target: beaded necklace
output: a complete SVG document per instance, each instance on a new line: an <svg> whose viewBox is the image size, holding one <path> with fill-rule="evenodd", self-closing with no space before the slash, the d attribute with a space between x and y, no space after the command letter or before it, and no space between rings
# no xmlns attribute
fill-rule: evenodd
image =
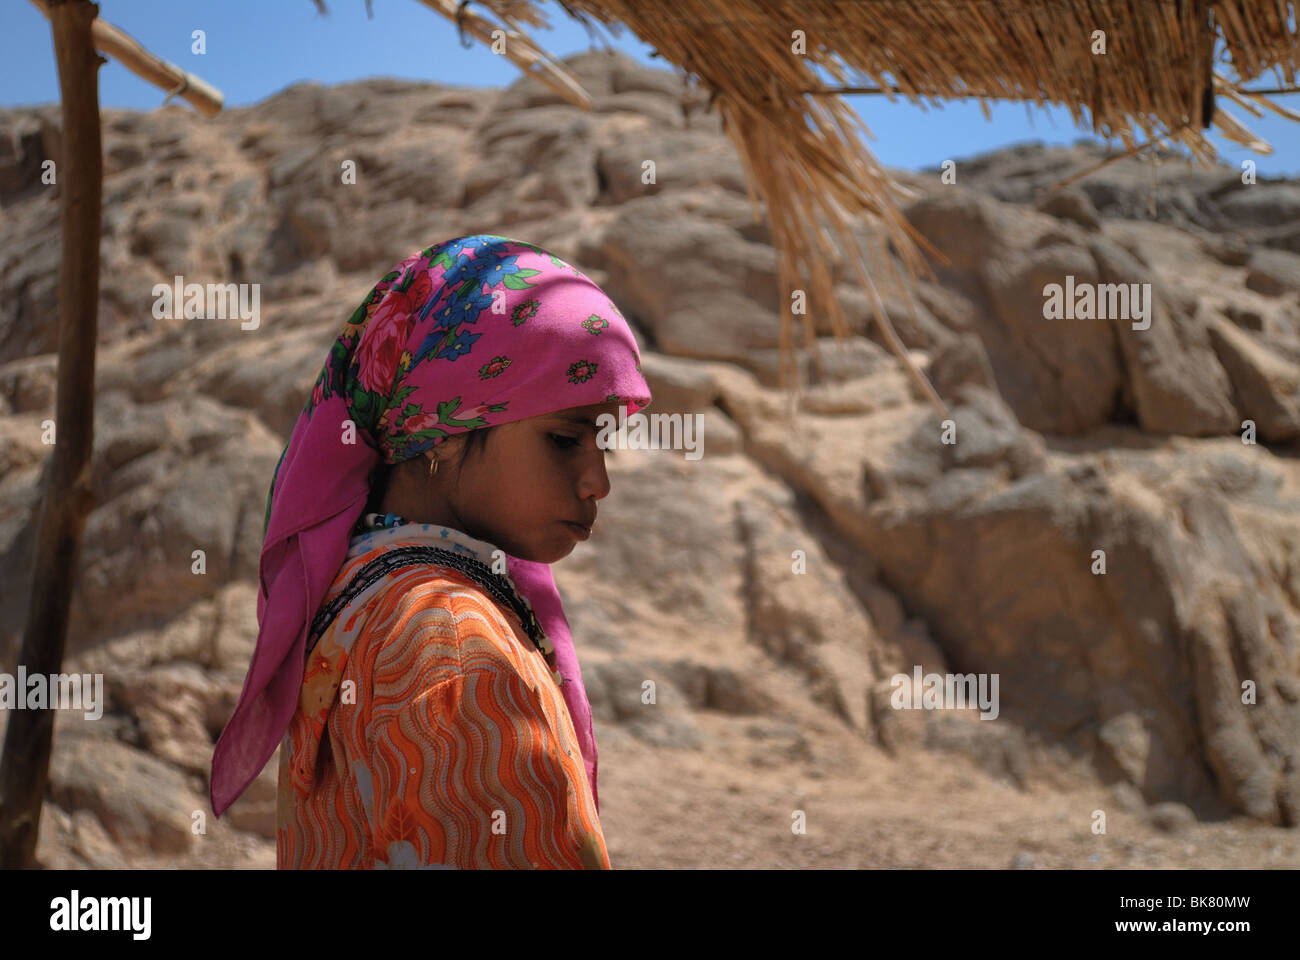
<svg viewBox="0 0 1300 960"><path fill-rule="evenodd" d="M519 594L507 576L497 573L477 558L438 547L408 546L386 551L359 571L348 588L331 602L322 607L313 622L311 644L356 594L393 570L410 563L423 562L455 569L482 587L494 600L517 616L526 634L545 659L557 684L563 684L563 678L557 667L553 645L545 633L526 599ZM356 527L358 533L396 527L414 522L393 513L366 513Z"/></svg>

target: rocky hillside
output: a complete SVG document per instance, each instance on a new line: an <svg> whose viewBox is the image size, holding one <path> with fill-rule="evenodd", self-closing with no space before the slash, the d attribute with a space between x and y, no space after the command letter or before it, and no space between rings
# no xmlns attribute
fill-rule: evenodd
<svg viewBox="0 0 1300 960"><path fill-rule="evenodd" d="M905 212L949 261L917 285L915 316L898 290L885 292L892 322L955 414L955 444L879 338L852 270L835 270L854 338L834 343L828 318L814 314L829 378L809 388L793 421L776 383L781 303L767 227L753 222L742 170L728 139L672 75L614 56L587 54L568 61L597 102L587 114L527 79L499 91L377 80L330 88L305 84L208 121L183 108L105 113L105 186L93 476L99 505L88 520L71 613L68 668L105 674L103 718L60 712L39 856L49 866L273 866L275 762L219 823L206 803L210 751L237 698L257 633L255 593L265 495L279 454L338 329L373 283L408 252L455 235L488 232L529 239L576 263L612 294L637 330L657 411L704 413L704 457L658 450L614 458L600 533L556 566L598 724L603 822L614 866L1297 866L1300 813L1300 184L1242 181L1238 169L1119 161L1054 194L1048 185L1101 159L1096 148L1020 148L959 162L956 185L931 172L896 176L916 192ZM57 188L40 184L42 161L58 157L58 108L0 111L0 549L0 669L12 672L26 615L45 420L54 416L59 215ZM891 675L922 671L999 674L1000 714L891 709ZM180 273L189 281L260 283L261 322L155 319L152 288ZM1072 282L1151 284L1149 329L1122 319L1044 319L1044 288ZM657 704L640 702L645 678L658 683ZM809 832L791 835L793 810L805 811ZM657 184L641 183L643 160L656 160Z"/></svg>

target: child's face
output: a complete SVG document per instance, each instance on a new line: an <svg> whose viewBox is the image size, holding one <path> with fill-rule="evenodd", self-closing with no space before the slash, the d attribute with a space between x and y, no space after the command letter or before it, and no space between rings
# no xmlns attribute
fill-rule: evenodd
<svg viewBox="0 0 1300 960"><path fill-rule="evenodd" d="M607 496L611 488L604 461L609 452L597 448L595 418L602 413L617 415L619 403L610 402L569 409L492 427L480 448L470 450L458 473L464 434L453 437L433 449L441 461L436 477L429 478L429 460L419 456L399 466L382 507L414 521L449 525L497 546L513 557L549 564L568 555L583 534L565 521L590 525L596 519L597 501ZM587 425L573 422L574 417L593 421Z"/></svg>

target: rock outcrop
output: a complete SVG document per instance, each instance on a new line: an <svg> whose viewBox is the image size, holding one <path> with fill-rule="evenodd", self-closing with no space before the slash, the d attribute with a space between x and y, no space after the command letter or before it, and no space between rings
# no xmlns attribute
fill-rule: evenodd
<svg viewBox="0 0 1300 960"><path fill-rule="evenodd" d="M105 184L93 474L98 505L86 527L68 634L69 669L105 673L108 704L102 722L59 721L43 854L54 864L99 866L196 857L196 811L233 864L274 835L275 761L219 825L205 803L210 750L238 695L257 632L255 591L265 495L280 452L338 329L380 275L412 250L465 233L524 237L577 264L610 292L638 333L657 412L702 414L705 457L658 451L614 457L600 534L556 567L604 745L628 735L656 749L731 750L711 718L786 720L809 703L871 750L956 752L1023 787L1070 763L1153 804L1179 803L1203 820L1238 814L1281 827L1300 824L1300 466L1300 185L1164 163L1154 192L1147 164L1119 161L1056 193L1047 186L1101 157L1096 147L1022 147L960 162L956 186L927 173L896 175L918 193L905 213L947 259L913 291L882 290L898 333L954 411L942 425L883 343L853 272L836 268L852 338L835 343L827 317L813 316L828 379L809 385L792 420L777 383L781 296L768 231L753 219L741 167L714 116L688 101L674 76L591 53L568 60L597 100L586 114L530 80L488 91L377 79L331 88L306 83L208 121L181 108L105 113ZM3 664L12 670L29 600L32 541L54 401L59 231L57 188L40 183L41 162L58 155L57 109L0 110L0 531ZM999 675L1001 710L993 723L966 712L892 710L890 677L924 671ZM198 282L260 284L261 323L154 318L152 288L179 274ZM1127 315L1047 319L1044 287L1071 282L1148 289L1149 327ZM656 710L640 698L647 677L660 689ZM809 748L794 726L790 763ZM656 160L656 183L641 182L645 159Z"/></svg>

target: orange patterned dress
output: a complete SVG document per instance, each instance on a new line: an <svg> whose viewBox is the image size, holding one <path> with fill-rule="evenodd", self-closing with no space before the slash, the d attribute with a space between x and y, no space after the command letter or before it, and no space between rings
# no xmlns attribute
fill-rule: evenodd
<svg viewBox="0 0 1300 960"><path fill-rule="evenodd" d="M281 744L277 804L277 868L610 868L607 850L569 711L543 654L530 641L515 613L498 604L472 579L453 568L422 565L395 569L361 592L328 626L307 657L298 707ZM324 602L341 594L357 570L388 548L411 545L437 546L471 555L490 565L492 545L439 525L407 524L353 537L345 560Z"/></svg>

